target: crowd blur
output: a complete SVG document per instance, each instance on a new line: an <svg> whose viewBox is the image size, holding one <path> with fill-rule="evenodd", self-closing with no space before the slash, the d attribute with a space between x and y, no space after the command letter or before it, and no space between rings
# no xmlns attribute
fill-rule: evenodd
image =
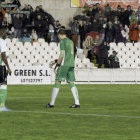
<svg viewBox="0 0 140 140"><path fill-rule="evenodd" d="M76 47L77 45L77 39L79 35L80 41L80 47L85 50L84 51L85 56L89 58L92 61L94 55L96 59L99 68L105 63L105 67L109 67L108 63L110 58L108 57L109 43L113 42L117 43L121 42L125 43L129 41L134 43L139 41L139 37L140 29L139 27L140 23L140 7L139 5L138 9L133 10L129 4L126 9L122 8L121 5L118 5L117 9L113 9L108 3L105 7L103 7L98 3L94 5L92 6L94 7L90 7L86 5L83 9L83 11L82 15L76 16L73 21L73 26L71 26L72 34L72 39ZM118 58L115 58L116 62L118 61ZM75 32L72 31L75 29ZM117 63L118 67L120 66ZM116 54L117 56L117 53L113 53Z"/></svg>
<svg viewBox="0 0 140 140"><path fill-rule="evenodd" d="M37 6L35 10L34 11L31 5L26 5L23 7L22 8L19 0L13 0L8 3L2 2L0 5L0 27L4 27L5 28L7 33L7 37L12 38L18 38L21 40L19 41L26 42L35 41L39 38L44 38L46 42L50 42L54 41L55 42L59 42L58 36L57 35L57 31L61 28L66 28L60 24L59 20L55 20L52 15L45 11L42 7L42 5Z"/></svg>

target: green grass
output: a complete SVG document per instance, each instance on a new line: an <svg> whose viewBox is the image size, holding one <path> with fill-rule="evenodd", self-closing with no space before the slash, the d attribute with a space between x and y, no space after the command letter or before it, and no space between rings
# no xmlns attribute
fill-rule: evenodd
<svg viewBox="0 0 140 140"><path fill-rule="evenodd" d="M7 107L13 110L22 111L30 111L28 112L0 112L0 140L140 140L140 85L77 85L79 91L81 107L80 109L69 109L68 107L74 103L74 101L71 93L69 87L66 85L62 86L56 101L55 108L51 109L46 109L45 105L50 101L51 93L53 86L8 86L8 90ZM69 114L60 114L62 113L71 113ZM86 116L82 114L91 114ZM134 117L139 116L138 119ZM95 113L98 116L94 116Z"/></svg>

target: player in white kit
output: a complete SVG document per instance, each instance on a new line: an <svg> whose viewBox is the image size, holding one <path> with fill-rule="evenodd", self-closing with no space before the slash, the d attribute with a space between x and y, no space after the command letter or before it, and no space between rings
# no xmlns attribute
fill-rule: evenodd
<svg viewBox="0 0 140 140"><path fill-rule="evenodd" d="M0 112L3 111L12 111L8 109L5 107L5 105L7 94L7 76L8 74L11 75L11 70L8 63L6 55L6 43L4 39L3 39L6 35L5 29L0 29Z"/></svg>

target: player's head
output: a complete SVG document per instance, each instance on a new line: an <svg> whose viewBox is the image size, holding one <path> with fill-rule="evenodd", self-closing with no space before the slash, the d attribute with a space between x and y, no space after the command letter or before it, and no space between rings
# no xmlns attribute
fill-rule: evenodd
<svg viewBox="0 0 140 140"><path fill-rule="evenodd" d="M64 29L60 29L58 32L58 36L60 40L66 38L66 31Z"/></svg>
<svg viewBox="0 0 140 140"><path fill-rule="evenodd" d="M114 51L112 52L115 57L117 54L117 53L118 52Z"/></svg>
<svg viewBox="0 0 140 140"><path fill-rule="evenodd" d="M6 37L6 32L4 28L0 28L0 37L1 37L5 39Z"/></svg>

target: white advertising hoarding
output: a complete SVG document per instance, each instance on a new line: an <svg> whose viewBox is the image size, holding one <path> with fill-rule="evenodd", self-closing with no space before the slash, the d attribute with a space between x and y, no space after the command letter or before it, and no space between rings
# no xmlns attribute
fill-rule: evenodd
<svg viewBox="0 0 140 140"><path fill-rule="evenodd" d="M51 84L51 69L49 67L41 66L28 66L30 67L22 66L14 66L12 67L11 68L12 72L11 76L8 76L8 85L26 85L24 84L31 85L42 85Z"/></svg>

